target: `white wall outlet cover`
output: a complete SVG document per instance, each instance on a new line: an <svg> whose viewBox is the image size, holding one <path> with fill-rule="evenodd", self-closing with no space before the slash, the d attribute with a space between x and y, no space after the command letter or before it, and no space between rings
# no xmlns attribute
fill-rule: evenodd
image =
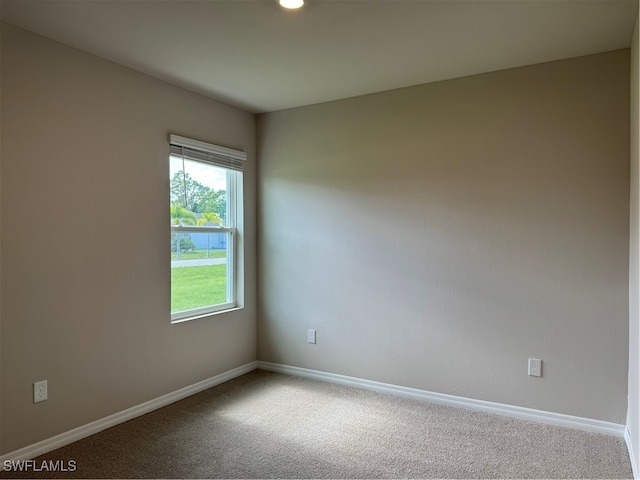
<svg viewBox="0 0 640 480"><path fill-rule="evenodd" d="M534 358L529 358L528 363L528 375L537 377L541 377L542 370L542 360Z"/></svg>
<svg viewBox="0 0 640 480"><path fill-rule="evenodd" d="M308 340L307 338L308 343L313 344L317 343L316 342L316 330L310 329L308 331Z"/></svg>
<svg viewBox="0 0 640 480"><path fill-rule="evenodd" d="M34 382L33 387L33 399L34 403L41 402L47 400L48 396L47 379L42 381Z"/></svg>

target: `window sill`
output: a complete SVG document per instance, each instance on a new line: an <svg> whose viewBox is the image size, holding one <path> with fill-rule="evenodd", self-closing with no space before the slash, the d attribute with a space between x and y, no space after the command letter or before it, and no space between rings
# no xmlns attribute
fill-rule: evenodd
<svg viewBox="0 0 640 480"><path fill-rule="evenodd" d="M244 309L243 307L235 306L225 309L216 311L201 313L197 313L192 316L184 317L173 319L171 319L171 324L176 324L186 322L203 318L208 317L215 316Z"/></svg>

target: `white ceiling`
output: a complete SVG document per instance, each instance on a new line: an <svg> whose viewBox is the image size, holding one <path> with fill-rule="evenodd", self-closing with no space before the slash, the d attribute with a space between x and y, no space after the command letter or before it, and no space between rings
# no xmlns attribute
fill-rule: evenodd
<svg viewBox="0 0 640 480"><path fill-rule="evenodd" d="M63 43L253 112L266 112L502 69L630 47L639 0L416 0L356 1L310 0L300 11L285 11L273 0L190 1L186 0L147 1L83 0L1 0L1 15L3 20Z"/></svg>

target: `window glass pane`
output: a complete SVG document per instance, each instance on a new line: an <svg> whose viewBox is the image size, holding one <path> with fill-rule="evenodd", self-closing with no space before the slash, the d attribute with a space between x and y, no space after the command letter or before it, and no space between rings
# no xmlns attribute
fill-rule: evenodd
<svg viewBox="0 0 640 480"><path fill-rule="evenodd" d="M230 302L228 284L229 278L227 274L227 256L230 233L192 232L188 233L172 233L171 264L171 313L198 308L206 307Z"/></svg>
<svg viewBox="0 0 640 480"><path fill-rule="evenodd" d="M225 226L227 219L227 170L223 168L204 163L187 160L174 156L170 156L170 198L172 210L171 215L173 225L194 225Z"/></svg>
<svg viewBox="0 0 640 480"><path fill-rule="evenodd" d="M226 169L205 163L188 160L175 156L170 156L170 215L171 225L191 228L196 231L171 232L171 313L233 303L231 272L232 258L232 234L228 232L197 231L199 227L224 227L234 223L229 217L228 195L230 175Z"/></svg>

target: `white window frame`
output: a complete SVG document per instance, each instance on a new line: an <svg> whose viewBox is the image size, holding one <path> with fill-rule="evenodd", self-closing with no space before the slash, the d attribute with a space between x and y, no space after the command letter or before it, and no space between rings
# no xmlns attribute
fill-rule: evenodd
<svg viewBox="0 0 640 480"><path fill-rule="evenodd" d="M244 290L240 284L242 277L238 269L239 259L243 252L239 240L242 228L243 204L243 165L246 160L246 153L240 151L172 134L170 134L170 147L182 147L211 155L211 160L207 160L185 157L192 161L196 161L226 169L227 179L227 215L225 227L207 226L171 226L171 234L178 233L227 233L227 302L219 304L171 313L171 323L178 323L232 310L242 308L239 298L239 293ZM170 156L175 155L170 151Z"/></svg>

